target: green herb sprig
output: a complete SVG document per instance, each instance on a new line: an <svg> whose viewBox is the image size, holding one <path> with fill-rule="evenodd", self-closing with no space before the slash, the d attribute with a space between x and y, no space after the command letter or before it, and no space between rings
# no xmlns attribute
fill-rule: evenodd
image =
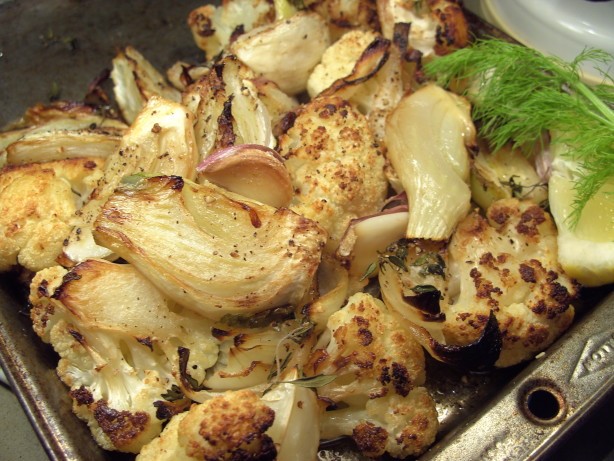
<svg viewBox="0 0 614 461"><path fill-rule="evenodd" d="M568 154L580 167L575 189L574 207L571 217L572 225L577 224L584 206L614 174L614 84L612 77L603 72L603 83L591 87L582 81L580 67L585 62L595 63L598 68L608 68L614 61L613 56L601 50L588 49L582 52L570 64L556 57L546 56L536 50L497 39L481 39L470 46L427 63L424 69L427 75L445 88L455 81L471 82L467 94L473 103L472 116L480 124L480 134L487 139L496 151L511 141L517 147L540 144L544 131L556 132L559 142L570 146Z"/></svg>

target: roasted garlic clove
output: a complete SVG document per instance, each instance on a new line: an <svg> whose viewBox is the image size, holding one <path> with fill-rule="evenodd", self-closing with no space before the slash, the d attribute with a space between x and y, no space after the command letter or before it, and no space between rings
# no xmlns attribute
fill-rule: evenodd
<svg viewBox="0 0 614 461"><path fill-rule="evenodd" d="M284 165L283 160L276 151L264 146L248 144L242 144L219 150L207 157L197 168L201 177L230 191L277 208L284 206L288 206L293 196L293 189L289 173Z"/></svg>

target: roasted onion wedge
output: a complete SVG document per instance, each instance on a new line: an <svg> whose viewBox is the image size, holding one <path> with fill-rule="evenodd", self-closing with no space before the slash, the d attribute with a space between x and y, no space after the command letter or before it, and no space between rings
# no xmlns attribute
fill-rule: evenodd
<svg viewBox="0 0 614 461"><path fill-rule="evenodd" d="M309 288L319 263L322 249L326 239L325 232L315 223L286 209L276 209L228 192L210 183L195 184L174 176L163 176L140 180L136 184L122 186L109 198L96 222L94 235L98 243L110 249L134 265L163 292L171 299L216 321L227 315L254 314L275 307L298 303Z"/></svg>
<svg viewBox="0 0 614 461"><path fill-rule="evenodd" d="M266 105L260 98L260 90L251 82L256 76L249 68L232 56L228 56L217 62L206 76L190 87L183 97L183 103L196 117L195 129L198 151L202 160L217 150L240 144L256 144L274 148L275 142L272 131L272 120Z"/></svg>

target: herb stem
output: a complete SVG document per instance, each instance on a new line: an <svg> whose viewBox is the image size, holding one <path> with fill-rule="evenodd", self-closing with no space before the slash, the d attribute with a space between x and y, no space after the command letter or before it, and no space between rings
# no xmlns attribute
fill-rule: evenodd
<svg viewBox="0 0 614 461"><path fill-rule="evenodd" d="M605 103L599 98L582 82L578 82L576 86L576 90L592 104L604 117L602 117L595 113L593 113L599 122L600 121L608 125L614 130L614 111Z"/></svg>

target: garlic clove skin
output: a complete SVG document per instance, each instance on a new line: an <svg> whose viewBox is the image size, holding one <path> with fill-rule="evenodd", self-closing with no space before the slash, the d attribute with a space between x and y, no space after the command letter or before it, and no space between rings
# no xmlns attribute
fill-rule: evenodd
<svg viewBox="0 0 614 461"><path fill-rule="evenodd" d="M271 206L278 208L288 206L293 196L293 189L290 176L280 155L275 151L267 147L253 144L244 144L234 146L216 151L206 158L197 168L199 176L213 183L230 191Z"/></svg>
<svg viewBox="0 0 614 461"><path fill-rule="evenodd" d="M376 264L372 274L377 275L377 265L379 254L390 244L404 237L409 217L407 206L400 205L377 214L352 220L345 233L337 250L337 257L348 260L350 276L364 278L369 275L371 265Z"/></svg>

